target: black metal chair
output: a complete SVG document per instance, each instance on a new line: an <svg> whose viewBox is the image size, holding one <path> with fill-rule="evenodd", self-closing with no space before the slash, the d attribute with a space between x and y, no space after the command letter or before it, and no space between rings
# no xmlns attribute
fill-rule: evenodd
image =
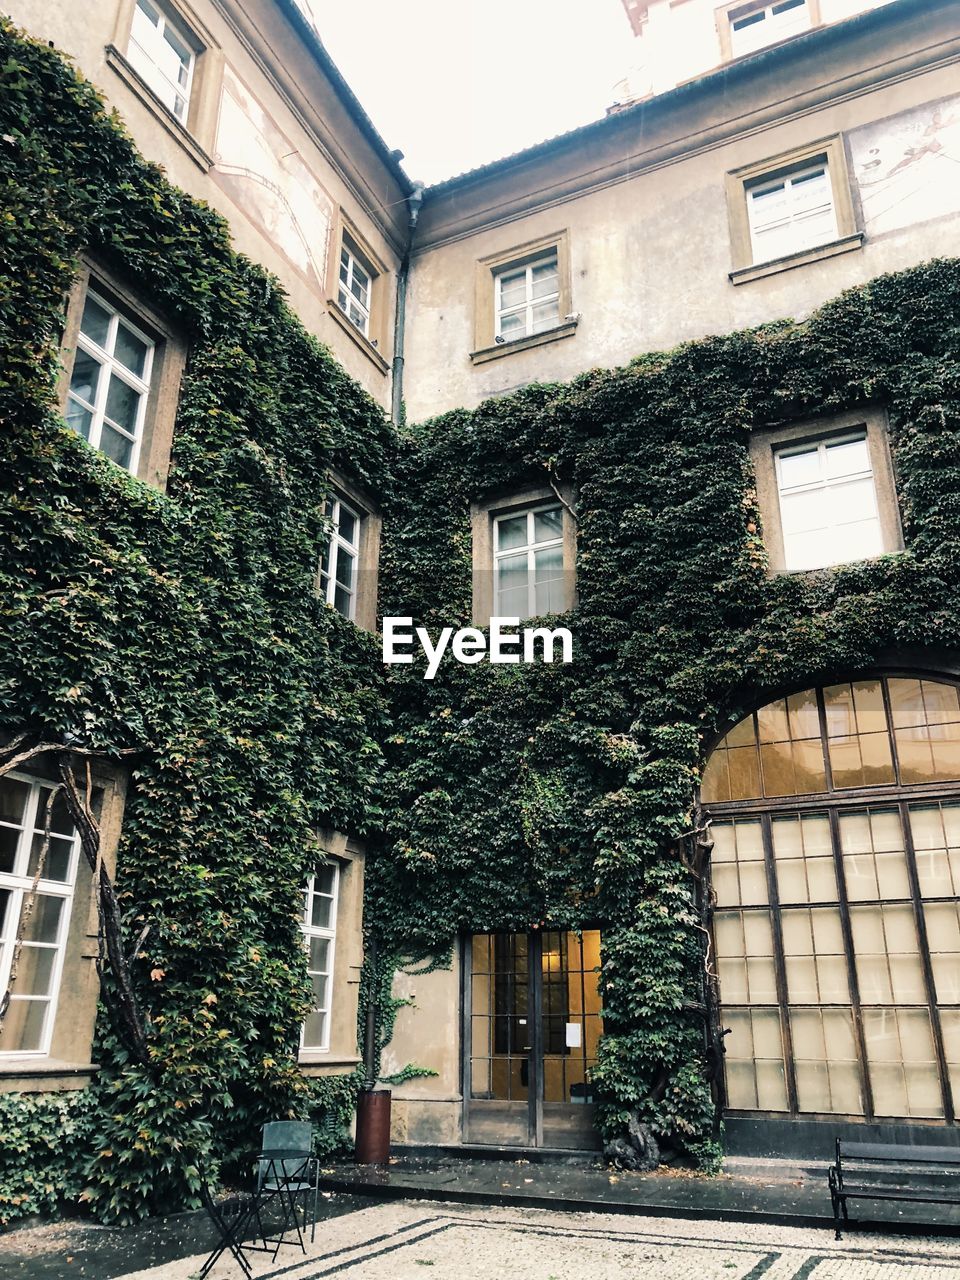
<svg viewBox="0 0 960 1280"><path fill-rule="evenodd" d="M297 1121L266 1122L262 1130L261 1158L258 1164L257 1183L258 1191L277 1195L291 1205L295 1205L298 1198L302 1200L305 1225L307 1216L307 1208L312 1196L311 1244L315 1238L320 1169L319 1161L313 1156L313 1130L309 1123ZM279 1158L265 1159L264 1156L279 1152L284 1153Z"/></svg>

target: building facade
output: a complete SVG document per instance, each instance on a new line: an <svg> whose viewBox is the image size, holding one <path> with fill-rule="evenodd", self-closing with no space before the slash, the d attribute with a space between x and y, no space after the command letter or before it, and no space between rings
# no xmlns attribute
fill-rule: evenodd
<svg viewBox="0 0 960 1280"><path fill-rule="evenodd" d="M956 322L960 236L960 17L948 1L627 4L650 76L600 121L425 191L414 188L289 0L185 6L180 0L103 3L81 21L69 6L7 3L15 22L64 49L122 117L139 150L192 198L163 250L151 211L65 212L80 271L49 265L44 294L54 311L68 274L53 408L98 457L70 443L66 505L91 483L100 520L117 502L103 456L135 493L150 571L183 573L194 608L239 636L241 600L264 620L249 654L273 672L262 693L221 686L205 638L186 681L197 701L217 689L223 728L204 795L203 743L180 815L208 833L219 805L232 813L226 756L241 753L245 820L229 848L277 839L277 878L239 880L307 951L313 998L290 1075L262 1092L289 1109L293 1079L356 1077L365 857L371 855L365 926L378 940L378 983L398 1001L379 1036L380 1077L392 1081L397 1142L591 1148L637 1113L667 1143L709 1165L723 1116L733 1150L817 1151L838 1126L957 1141L955 1098L960 1090L960 881L954 835L960 804L960 620L953 615ZM2 821L11 845L4 966L26 954L0 1039L0 1087L11 1093L95 1084L96 919L77 836L56 811L33 934L18 934L53 776L44 762L12 775ZM78 677L18 703L10 733L29 731L32 706L65 732L71 707L139 730L147 765L101 764L103 862L145 895L153 879L128 842L141 832L160 863L184 865L163 812L162 761L179 758L145 698L161 677L127 657L132 674L120 695ZM483 629L492 616L567 619L576 639L572 665L507 666L377 669L371 633L384 615ZM293 312L339 361L281 355L290 318L241 262L206 275L229 252L194 197L224 216L236 249L280 279ZM170 948L190 903L166 898L145 900L142 920ZM178 198L123 154L121 169L170 218ZM286 789L262 775L274 740L298 756ZM55 539L62 564L30 607L44 610L79 566ZM174 965L147 947L136 981L151 993ZM203 548L165 539L192 512L209 536ZM259 738L282 702L298 731ZM217 854L201 840L200 881L217 874ZM206 993L222 1005L236 984L222 973ZM289 572L308 593L293 608L281 584ZM218 553L221 512L230 514L229 556ZM290 1036L293 999L270 1034ZM309 411L300 457L296 395ZM415 437L395 432L401 400ZM263 387L292 373L289 397Z"/></svg>

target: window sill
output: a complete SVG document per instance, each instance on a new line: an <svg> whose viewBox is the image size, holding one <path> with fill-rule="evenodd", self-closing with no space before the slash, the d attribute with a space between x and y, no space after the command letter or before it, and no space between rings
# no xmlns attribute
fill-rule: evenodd
<svg viewBox="0 0 960 1280"><path fill-rule="evenodd" d="M37 1055L0 1057L0 1093L24 1091L29 1092L72 1090L84 1088L99 1070L99 1064L70 1062Z"/></svg>
<svg viewBox="0 0 960 1280"><path fill-rule="evenodd" d="M332 1053L328 1051L306 1050L299 1053L298 1064L306 1074L323 1074L330 1071L351 1071L357 1067L362 1060L358 1055L345 1055L341 1053Z"/></svg>
<svg viewBox="0 0 960 1280"><path fill-rule="evenodd" d="M387 375L390 366L388 362L378 349L345 315L334 299L328 299L329 315L352 340L382 374Z"/></svg>
<svg viewBox="0 0 960 1280"><path fill-rule="evenodd" d="M837 256L861 248L864 240L864 232L858 232L831 242L762 263L740 268L729 273L729 278L732 284L739 285L798 267Z"/></svg>
<svg viewBox="0 0 960 1280"><path fill-rule="evenodd" d="M520 351L536 347L565 338L574 336L578 323L578 319L571 319L543 332L506 342L479 349L470 353L471 364L478 365Z"/></svg>
<svg viewBox="0 0 960 1280"><path fill-rule="evenodd" d="M202 172L207 173L213 166L213 159L187 129L157 96L119 50L112 44L105 49L107 63L139 98L171 136L178 142Z"/></svg>

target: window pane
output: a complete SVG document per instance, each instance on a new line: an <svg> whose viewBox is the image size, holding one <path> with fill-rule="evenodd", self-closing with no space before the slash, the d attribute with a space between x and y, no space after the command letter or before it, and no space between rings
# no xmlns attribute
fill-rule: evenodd
<svg viewBox="0 0 960 1280"><path fill-rule="evenodd" d="M141 393L114 374L110 379L106 403L106 415L115 424L131 434L135 434Z"/></svg>
<svg viewBox="0 0 960 1280"><path fill-rule="evenodd" d="M858 439L826 444L826 476L831 477L843 477L866 472L871 474L872 468L865 436Z"/></svg>
<svg viewBox="0 0 960 1280"><path fill-rule="evenodd" d="M36 1052L42 1048L46 1013L50 1006L48 1000L40 999L26 999L12 998L0 1034L0 1053L23 1053Z"/></svg>
<svg viewBox="0 0 960 1280"><path fill-rule="evenodd" d="M94 357L82 349L78 349L76 353L70 386L70 394L78 398L91 407L95 404L99 377L102 366Z"/></svg>
<svg viewBox="0 0 960 1280"><path fill-rule="evenodd" d="M521 271L504 274L499 277L500 283L500 305L503 310L522 304L526 298L526 269L519 270Z"/></svg>
<svg viewBox="0 0 960 1280"><path fill-rule="evenodd" d="M340 506L337 527L340 537L349 544L357 545L358 520L350 510L341 504Z"/></svg>
<svg viewBox="0 0 960 1280"><path fill-rule="evenodd" d="M527 531L528 525L527 514L499 519L497 523L497 550L505 550L527 545L528 536Z"/></svg>
<svg viewBox="0 0 960 1280"><path fill-rule="evenodd" d="M555 326L559 319L559 305L556 299L552 301L535 304L532 309L532 332L537 333L542 332Z"/></svg>
<svg viewBox="0 0 960 1280"><path fill-rule="evenodd" d="M138 377L142 377L145 369L148 346L127 327L121 319L118 325L114 354L116 359Z"/></svg>
<svg viewBox="0 0 960 1280"><path fill-rule="evenodd" d="M335 584L333 604L336 610L345 617L350 618L352 614L352 602L353 598L350 592L339 584Z"/></svg>
<svg viewBox="0 0 960 1280"><path fill-rule="evenodd" d="M19 826L23 824L25 813L25 808L30 789L28 784L8 776L0 777L0 822L9 823Z"/></svg>
<svg viewBox="0 0 960 1280"><path fill-rule="evenodd" d="M348 590L352 590L354 583L354 576L356 557L341 546L338 550L336 569L336 578L338 583Z"/></svg>
<svg viewBox="0 0 960 1280"><path fill-rule="evenodd" d="M310 923L313 928L330 928L332 923L332 898L315 894L311 898L311 910Z"/></svg>
<svg viewBox="0 0 960 1280"><path fill-rule="evenodd" d="M65 899L47 894L38 894L33 911L24 931L24 943L43 943L52 944L57 942L61 918Z"/></svg>
<svg viewBox="0 0 960 1280"><path fill-rule="evenodd" d="M111 460L128 469L132 452L133 442L126 436L115 430L108 423L103 424L99 447Z"/></svg>
<svg viewBox="0 0 960 1280"><path fill-rule="evenodd" d="M71 860L74 841L60 837L51 836L43 873L43 878L48 880L66 882L70 880ZM36 871L41 847L44 839L42 835L34 834L27 874L33 876Z"/></svg>
<svg viewBox="0 0 960 1280"><path fill-rule="evenodd" d="M547 510L539 511L534 514L534 542L539 543L559 538L562 534L562 512L560 507Z"/></svg>
<svg viewBox="0 0 960 1280"><path fill-rule="evenodd" d="M57 948L49 947L23 946L18 971L14 985L14 991L19 996L45 996L49 994Z"/></svg>
<svg viewBox="0 0 960 1280"><path fill-rule="evenodd" d="M857 973L863 1004L886 1005L899 1003L918 1004L926 1001L913 909L910 905L882 905L878 906L852 906L850 912Z"/></svg>
<svg viewBox="0 0 960 1280"><path fill-rule="evenodd" d="M821 471L821 462L818 447L812 447L798 452L784 452L779 455L780 483L784 489L819 481Z"/></svg>
<svg viewBox="0 0 960 1280"><path fill-rule="evenodd" d="M329 972L330 946L330 940L326 938L311 937L309 943L309 951L308 968L311 973L321 973L325 974Z"/></svg>
<svg viewBox="0 0 960 1280"><path fill-rule="evenodd" d="M84 305L81 321L81 332L100 346L106 349L111 313L107 310L88 293Z"/></svg>

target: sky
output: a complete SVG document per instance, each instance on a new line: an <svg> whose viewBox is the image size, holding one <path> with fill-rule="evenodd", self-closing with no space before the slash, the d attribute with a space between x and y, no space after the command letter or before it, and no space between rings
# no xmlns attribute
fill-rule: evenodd
<svg viewBox="0 0 960 1280"><path fill-rule="evenodd" d="M314 22L322 41L390 148L404 151L403 167L411 178L432 184L600 117L614 100L614 88L636 58L634 40L622 0L297 0Z"/></svg>

